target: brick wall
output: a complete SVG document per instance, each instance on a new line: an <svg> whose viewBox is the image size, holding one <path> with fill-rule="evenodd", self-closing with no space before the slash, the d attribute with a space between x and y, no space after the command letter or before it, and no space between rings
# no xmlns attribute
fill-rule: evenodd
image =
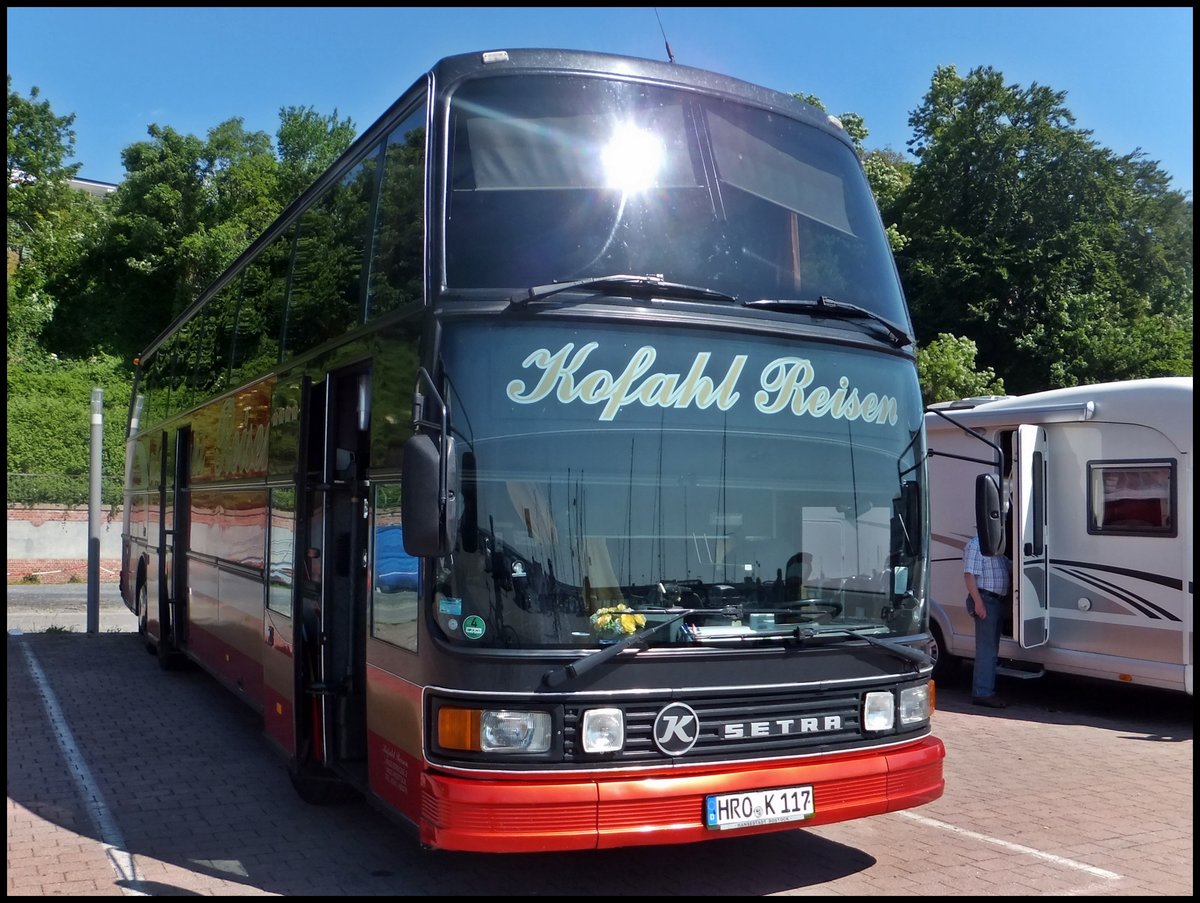
<svg viewBox="0 0 1200 903"><path fill-rule="evenodd" d="M19 582L35 577L39 583L65 583L74 580L86 582L88 560L89 512L86 506L74 508L44 505L8 506L6 531L8 582ZM115 582L119 579L120 553L121 511L105 507L100 517L100 548L99 573L101 582Z"/></svg>

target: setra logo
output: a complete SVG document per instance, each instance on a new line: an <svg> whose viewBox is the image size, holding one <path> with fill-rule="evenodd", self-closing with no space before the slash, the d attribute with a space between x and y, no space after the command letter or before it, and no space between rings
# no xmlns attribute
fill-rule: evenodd
<svg viewBox="0 0 1200 903"><path fill-rule="evenodd" d="M655 720L653 727L653 735L656 746L666 755L677 756L687 753L695 744L699 736L699 718L695 711L688 705L681 703L672 703L661 710Z"/></svg>

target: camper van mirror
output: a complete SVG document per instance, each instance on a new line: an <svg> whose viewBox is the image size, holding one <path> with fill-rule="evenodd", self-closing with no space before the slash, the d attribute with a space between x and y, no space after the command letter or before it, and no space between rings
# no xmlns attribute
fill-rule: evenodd
<svg viewBox="0 0 1200 903"><path fill-rule="evenodd" d="M995 476L991 474L981 474L976 477L975 492L975 509L976 527L982 554L989 557L1001 552L1005 547L1004 522L999 485Z"/></svg>
<svg viewBox="0 0 1200 903"><path fill-rule="evenodd" d="M405 443L403 457L403 471L401 481L401 500L404 546L408 554L421 557L444 555L448 550L449 540L457 530L457 507L454 501L452 488L447 490L447 503L443 512L440 500L441 460L437 440L428 434L415 434ZM455 487L453 446L451 440L447 455L448 471L447 487Z"/></svg>

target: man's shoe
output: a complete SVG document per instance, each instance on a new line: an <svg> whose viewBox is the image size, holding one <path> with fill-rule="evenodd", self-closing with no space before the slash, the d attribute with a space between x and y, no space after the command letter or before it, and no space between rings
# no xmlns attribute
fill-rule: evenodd
<svg viewBox="0 0 1200 903"><path fill-rule="evenodd" d="M995 695L984 697L972 697L972 703L977 706L996 708L1006 708L1006 703Z"/></svg>

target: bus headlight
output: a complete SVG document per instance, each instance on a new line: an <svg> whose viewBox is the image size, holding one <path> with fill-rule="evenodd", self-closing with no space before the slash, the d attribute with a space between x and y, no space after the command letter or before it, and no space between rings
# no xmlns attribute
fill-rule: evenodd
<svg viewBox="0 0 1200 903"><path fill-rule="evenodd" d="M481 726L481 750L487 752L545 752L550 748L551 720L548 712L497 711L484 711Z"/></svg>
<svg viewBox="0 0 1200 903"><path fill-rule="evenodd" d="M867 693L864 700L863 727L865 731L874 732L889 730L893 728L895 721L895 697L891 691L875 691Z"/></svg>
<svg viewBox="0 0 1200 903"><path fill-rule="evenodd" d="M901 689L899 703L899 713L901 726L915 724L929 720L930 716L930 694L928 684Z"/></svg>
<svg viewBox="0 0 1200 903"><path fill-rule="evenodd" d="M485 710L444 707L438 711L438 743L442 748L479 752L514 753L542 753L549 750L552 736L552 719L548 711Z"/></svg>
<svg viewBox="0 0 1200 903"><path fill-rule="evenodd" d="M618 752L623 748L624 736L624 723L622 710L614 708L586 709L583 714L581 734L583 750L588 753L607 753Z"/></svg>

